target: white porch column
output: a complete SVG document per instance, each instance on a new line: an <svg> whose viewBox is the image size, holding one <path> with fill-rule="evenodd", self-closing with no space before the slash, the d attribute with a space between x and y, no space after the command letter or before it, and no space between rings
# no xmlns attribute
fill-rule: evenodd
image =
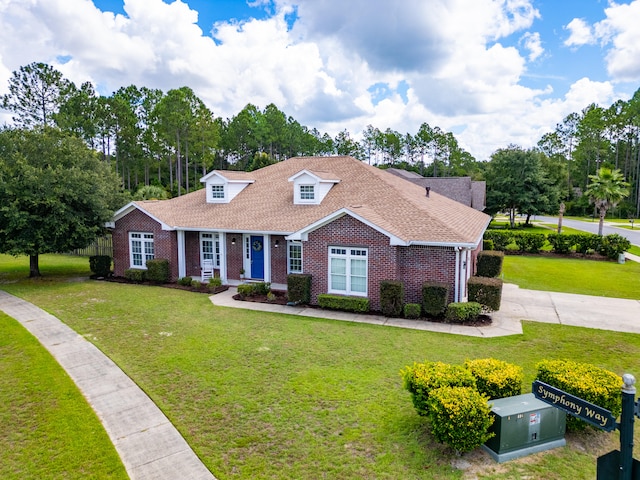
<svg viewBox="0 0 640 480"><path fill-rule="evenodd" d="M454 247L455 253L455 266L454 289L454 302L460 302L459 290L460 282L460 247Z"/></svg>
<svg viewBox="0 0 640 480"><path fill-rule="evenodd" d="M185 242L185 232L182 230L177 230L177 234L178 262L178 277L182 278L186 276L186 265Z"/></svg>
<svg viewBox="0 0 640 480"><path fill-rule="evenodd" d="M219 233L220 251L220 278L223 284L227 284L227 265L228 255L226 237L226 233Z"/></svg>

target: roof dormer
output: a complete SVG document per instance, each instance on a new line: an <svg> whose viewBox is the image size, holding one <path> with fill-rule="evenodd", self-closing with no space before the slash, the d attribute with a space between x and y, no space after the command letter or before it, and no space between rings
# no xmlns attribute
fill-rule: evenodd
<svg viewBox="0 0 640 480"><path fill-rule="evenodd" d="M341 181L323 172L313 172L305 169L299 172L288 179L289 182L293 182L294 188L294 204L299 205L317 205L321 203L324 198L333 186Z"/></svg>
<svg viewBox="0 0 640 480"><path fill-rule="evenodd" d="M205 185L207 203L229 203L245 188L256 181L249 177L247 172L225 171L212 171L200 179Z"/></svg>

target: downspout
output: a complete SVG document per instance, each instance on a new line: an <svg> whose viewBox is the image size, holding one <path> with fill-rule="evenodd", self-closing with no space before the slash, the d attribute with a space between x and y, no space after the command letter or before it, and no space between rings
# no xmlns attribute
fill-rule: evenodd
<svg viewBox="0 0 640 480"><path fill-rule="evenodd" d="M460 267L460 247L454 247L456 255L455 260L455 267L454 290L454 302L459 302L459 289Z"/></svg>
<svg viewBox="0 0 640 480"><path fill-rule="evenodd" d="M186 266L185 243L185 234L184 230L177 230L178 267L178 277L182 278L186 276Z"/></svg>

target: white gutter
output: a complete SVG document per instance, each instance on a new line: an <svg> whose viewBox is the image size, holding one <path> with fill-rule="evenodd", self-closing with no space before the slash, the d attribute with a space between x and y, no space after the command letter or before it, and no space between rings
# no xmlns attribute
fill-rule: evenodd
<svg viewBox="0 0 640 480"><path fill-rule="evenodd" d="M454 302L460 302L459 295L460 269L460 247L455 247L455 251L456 255L455 260L455 268L454 291Z"/></svg>

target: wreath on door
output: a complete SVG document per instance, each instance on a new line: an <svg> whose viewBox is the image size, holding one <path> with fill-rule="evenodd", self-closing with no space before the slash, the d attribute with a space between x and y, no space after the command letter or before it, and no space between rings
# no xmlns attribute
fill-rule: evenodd
<svg viewBox="0 0 640 480"><path fill-rule="evenodd" d="M261 250L262 250L263 246L262 242L258 240L255 240L252 245L253 250L257 252Z"/></svg>

